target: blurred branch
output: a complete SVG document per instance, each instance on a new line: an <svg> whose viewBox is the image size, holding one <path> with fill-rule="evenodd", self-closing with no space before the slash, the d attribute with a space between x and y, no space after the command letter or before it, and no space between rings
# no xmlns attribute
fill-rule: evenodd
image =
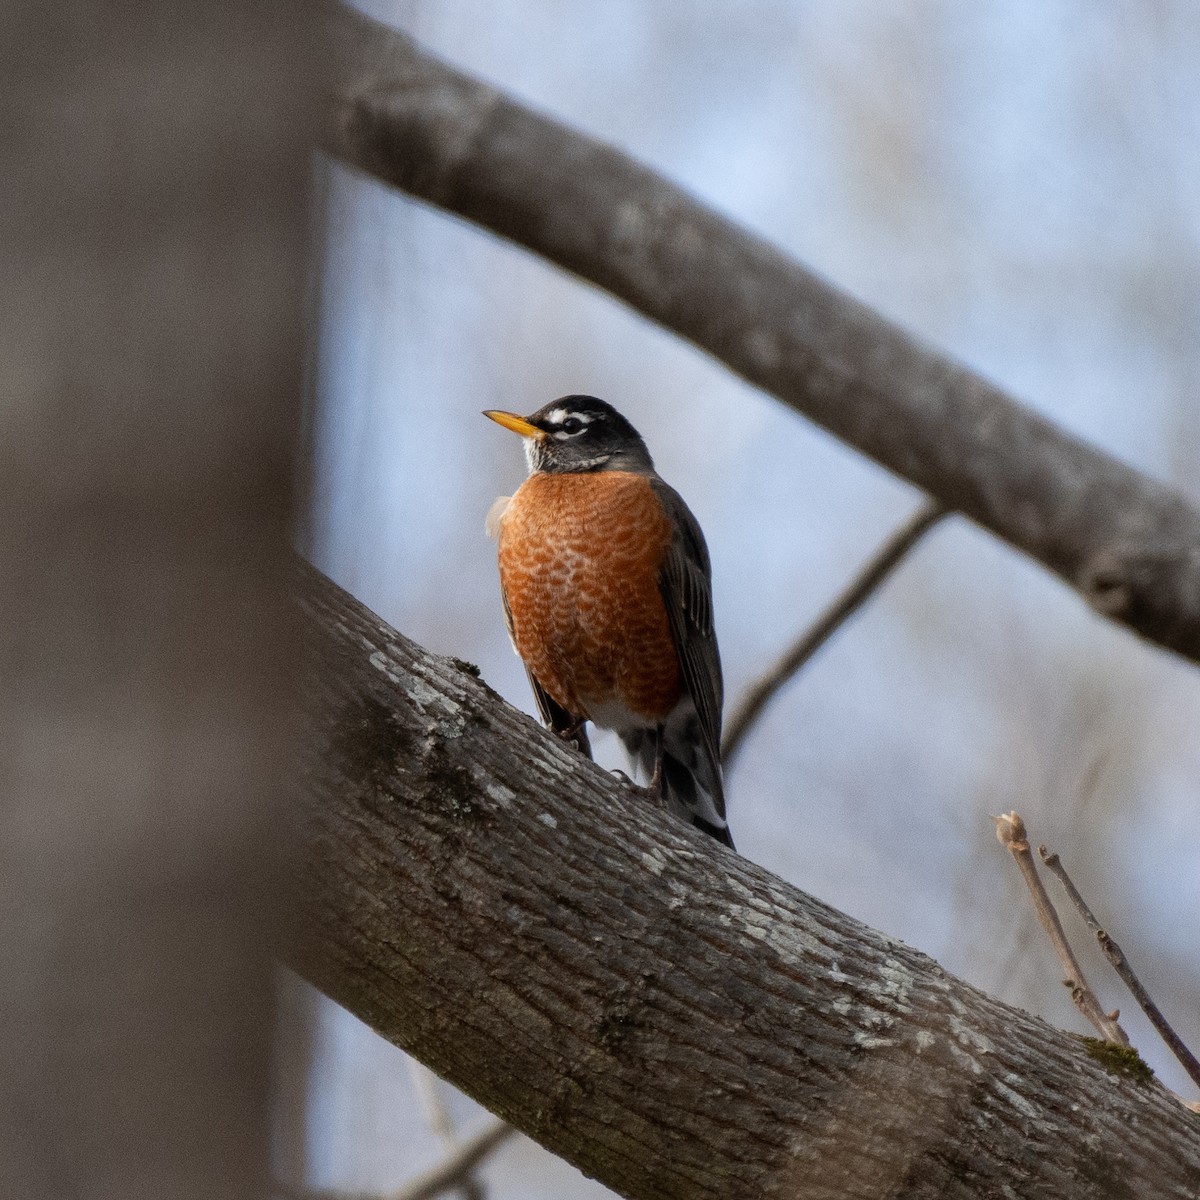
<svg viewBox="0 0 1200 1200"><path fill-rule="evenodd" d="M722 757L726 766L730 764L751 728L775 694L788 682L862 605L924 534L949 512L938 503L926 503L893 534L860 573L780 659L770 671L748 690L729 723L722 750Z"/></svg>
<svg viewBox="0 0 1200 1200"><path fill-rule="evenodd" d="M412 1180L389 1200L430 1200L454 1188L461 1188L472 1183L473 1172L486 1158L517 1132L506 1121L496 1120L478 1133L459 1145L443 1162L428 1172Z"/></svg>
<svg viewBox="0 0 1200 1200"><path fill-rule="evenodd" d="M1058 915L1042 883L1032 856L1023 819L1014 811L994 819L997 838L1009 851L1017 864L1031 896L1037 916L1062 964L1066 976L1062 982L1070 989L1074 1003L1081 1013L1098 1031L1105 1040L1123 1045L1129 1045L1129 1039L1117 1021L1117 1013L1108 1014L1103 1009L1087 981L1062 928Z"/></svg>
<svg viewBox="0 0 1200 1200"><path fill-rule="evenodd" d="M1200 660L1200 515L1181 496L1061 429L983 378L928 347L751 233L703 206L681 189L612 147L533 112L505 94L420 52L410 39L347 8L329 7L331 36L339 49L341 83L327 106L323 144L332 154L387 183L480 225L601 287L934 497L945 508L959 511L1060 575L1099 612L1194 660Z"/></svg>
<svg viewBox="0 0 1200 1200"><path fill-rule="evenodd" d="M294 506L310 470L299 448L306 191L322 54L312 10L239 1L54 6L17 0L0 16L0 179L0 492L0 1196L16 1200L250 1200L273 1152L273 962L288 915L280 903L294 786L298 630L289 595Z"/></svg>
<svg viewBox="0 0 1200 1200"><path fill-rule="evenodd" d="M474 675L410 642L310 568L300 567L297 584L310 644L312 718L307 737L306 853L292 891L305 938L290 954L298 970L360 1019L557 1154L631 1200L741 1200L810 1194L818 1171L823 1197L1062 1195L1087 1200L1122 1194L1183 1199L1200 1176L1200 1144L1191 1118L1158 1083L1113 1078L1079 1041L954 979L927 957L828 908L656 807L502 701Z"/></svg>
<svg viewBox="0 0 1200 1200"><path fill-rule="evenodd" d="M452 1152L458 1149L458 1140L455 1127L449 1113L437 1092L437 1077L430 1069L411 1056L407 1061L411 1080L425 1114L426 1123L445 1152Z"/></svg>
<svg viewBox="0 0 1200 1200"><path fill-rule="evenodd" d="M271 1191L282 1200L433 1200L449 1191L471 1183L473 1172L491 1154L518 1131L502 1120L494 1120L482 1130L456 1146L455 1150L441 1163L411 1180L398 1191L387 1193L351 1193L334 1190L320 1190L291 1186L277 1180L272 1185Z"/></svg>
<svg viewBox="0 0 1200 1200"><path fill-rule="evenodd" d="M1058 854L1048 852L1046 846L1039 846L1039 854L1045 864L1056 876L1089 929L1095 936L1103 953L1126 985L1160 1036L1196 1085L1200 1087L1200 1064L1165 1018L1135 973L1119 946L1100 925L1079 892L1062 864Z"/></svg>
<svg viewBox="0 0 1200 1200"><path fill-rule="evenodd" d="M447 1157L447 1163L459 1162L462 1147L454 1122L438 1091L439 1080L431 1070L417 1060L409 1057L408 1064L412 1081L426 1115L426 1121ZM460 1166L451 1183L444 1190L455 1185L464 1200L484 1200L487 1192L482 1183L473 1176L472 1170L475 1160L468 1157L466 1166Z"/></svg>

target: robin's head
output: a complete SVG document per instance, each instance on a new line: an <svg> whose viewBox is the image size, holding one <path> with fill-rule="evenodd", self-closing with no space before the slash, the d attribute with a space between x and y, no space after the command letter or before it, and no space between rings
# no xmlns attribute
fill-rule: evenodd
<svg viewBox="0 0 1200 1200"><path fill-rule="evenodd" d="M586 472L606 470L653 471L653 462L641 437L629 422L608 403L590 396L570 395L553 401L526 418L496 410L486 410L484 415L523 436L530 472Z"/></svg>

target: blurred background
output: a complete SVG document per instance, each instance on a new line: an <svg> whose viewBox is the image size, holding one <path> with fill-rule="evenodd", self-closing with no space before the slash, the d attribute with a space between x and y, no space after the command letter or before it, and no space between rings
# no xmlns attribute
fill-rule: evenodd
<svg viewBox="0 0 1200 1200"><path fill-rule="evenodd" d="M1095 5L1084 0L882 5L861 0L715 0L703 5L626 0L512 0L499 4L380 0L364 10L413 34L430 50L568 122L615 143L1062 424L1200 503L1200 338L1200 9L1190 0ZM1199 671L1103 622L1047 573L960 518L936 527L860 614L777 699L754 730L727 779L731 823L740 851L810 893L934 956L953 973L1062 1027L1086 1032L988 815L1015 808L1064 861L1186 1042L1200 1045ZM519 440L479 416L490 406L529 412L564 392L590 392L614 402L642 432L663 476L683 493L704 527L712 555L728 710L922 499L913 490L601 293L478 230L325 161L316 164L329 219L315 381L320 405L313 523L317 564L400 630L433 650L469 659L512 704L534 711L523 671L505 636L485 511L525 477ZM441 1157L403 1054L290 977L280 1081L278 1174L292 1184L387 1193ZM594 1197L609 1193L522 1138L497 1151L480 1174L493 1198ZM1170 1087L1191 1091L1072 917L1067 923L1104 1006L1120 1006L1133 1041ZM481 1109L439 1084L464 1137L487 1120ZM598 736L597 759L623 767L618 745Z"/></svg>

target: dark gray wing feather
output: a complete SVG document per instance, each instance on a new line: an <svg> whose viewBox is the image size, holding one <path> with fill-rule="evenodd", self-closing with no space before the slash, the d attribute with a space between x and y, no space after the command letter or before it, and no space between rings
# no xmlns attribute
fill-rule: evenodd
<svg viewBox="0 0 1200 1200"><path fill-rule="evenodd" d="M659 584L682 669L685 686L694 704L707 751L714 769L719 773L723 691L723 682L713 617L710 561L703 535L695 518L677 491L656 477L651 483L675 531L660 569Z"/></svg>

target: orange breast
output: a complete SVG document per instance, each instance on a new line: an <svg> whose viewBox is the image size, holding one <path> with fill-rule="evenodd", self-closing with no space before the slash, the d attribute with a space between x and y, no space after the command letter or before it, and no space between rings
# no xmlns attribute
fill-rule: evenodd
<svg viewBox="0 0 1200 1200"><path fill-rule="evenodd" d="M500 521L499 556L501 583L511 610L516 649L537 680L556 702L575 716L591 717L597 708L617 702L652 723L666 717L680 697L683 685L658 582L658 573L672 530L645 476L615 471L589 474L534 474L516 493Z"/></svg>

